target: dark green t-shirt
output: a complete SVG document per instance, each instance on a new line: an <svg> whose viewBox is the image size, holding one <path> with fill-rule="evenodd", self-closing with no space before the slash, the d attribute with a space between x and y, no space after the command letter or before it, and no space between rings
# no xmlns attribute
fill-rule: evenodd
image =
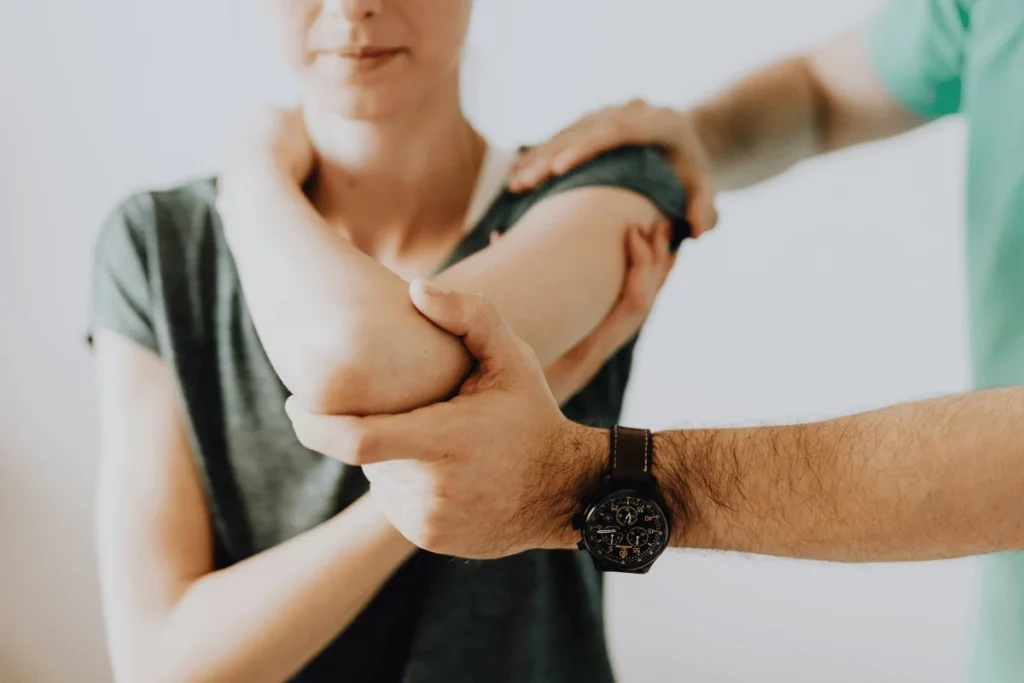
<svg viewBox="0 0 1024 683"><path fill-rule="evenodd" d="M267 357L254 328L214 204L216 198L214 181L199 181L167 191L141 193L123 204L103 228L96 253L92 324L118 333L159 354L177 377L195 461L203 481L211 517L217 567L225 567L267 549L327 520L368 491L362 472L306 449L297 441L283 407L288 394ZM462 561L419 552L396 573L354 623L294 680L303 682L347 680L416 683L541 683L613 680L604 640L601 581L586 554L562 551L535 551L496 561ZM627 188L648 198L676 223L676 247L686 232L683 191L670 165L653 148L618 149L525 195L501 194L448 260L451 264L488 246L490 232L510 230L529 208L549 196L587 185ZM632 342L609 361L591 383L564 407L569 419L608 427L618 420L632 357Z"/></svg>

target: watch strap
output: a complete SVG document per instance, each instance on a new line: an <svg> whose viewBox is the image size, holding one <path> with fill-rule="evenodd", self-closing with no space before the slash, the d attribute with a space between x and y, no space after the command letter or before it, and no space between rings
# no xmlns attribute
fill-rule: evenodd
<svg viewBox="0 0 1024 683"><path fill-rule="evenodd" d="M615 426L610 431L610 460L609 477L612 487L627 487L631 486L644 487L651 483L651 460L653 452L653 437L649 430Z"/></svg>

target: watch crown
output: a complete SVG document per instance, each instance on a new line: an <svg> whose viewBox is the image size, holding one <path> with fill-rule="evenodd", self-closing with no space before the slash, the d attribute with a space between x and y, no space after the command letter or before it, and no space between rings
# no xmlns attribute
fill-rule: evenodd
<svg viewBox="0 0 1024 683"><path fill-rule="evenodd" d="M577 514L572 519L572 526L573 530L578 530L582 529L583 523L583 519L582 515Z"/></svg>

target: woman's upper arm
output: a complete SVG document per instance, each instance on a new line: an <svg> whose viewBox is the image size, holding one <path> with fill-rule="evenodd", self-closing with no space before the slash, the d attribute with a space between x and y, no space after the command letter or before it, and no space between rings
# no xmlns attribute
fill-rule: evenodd
<svg viewBox="0 0 1024 683"><path fill-rule="evenodd" d="M665 157L653 147L623 147L607 152L559 177L550 179L537 190L517 198L507 224L515 226L492 248L483 250L454 266L437 278L442 287L484 293L498 308L516 332L534 348L543 364L551 362L586 336L603 320L619 296L626 269L626 238L629 225L649 226L666 217L673 222L673 248L677 247L690 229L685 219L686 195L674 170Z"/></svg>
<svg viewBox="0 0 1024 683"><path fill-rule="evenodd" d="M650 226L665 216L649 199L626 189L615 187L580 187L546 198L528 211L495 247L481 251L448 269L437 278L438 284L451 289L481 293L492 301L518 335L532 346L542 363L551 362L586 336L608 313L620 292L626 268L626 236L629 225Z"/></svg>
<svg viewBox="0 0 1024 683"><path fill-rule="evenodd" d="M179 598L193 581L213 570L212 538L202 485L192 457L174 378L165 364L155 353L117 333L102 329L95 334L101 433L101 451L97 497L97 529L100 576L110 653L118 680L138 680L138 665L150 658L146 652Z"/></svg>

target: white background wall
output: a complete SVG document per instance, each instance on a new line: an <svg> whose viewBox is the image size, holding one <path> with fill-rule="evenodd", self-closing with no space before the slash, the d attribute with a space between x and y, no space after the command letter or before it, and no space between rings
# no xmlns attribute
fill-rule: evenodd
<svg viewBox="0 0 1024 683"><path fill-rule="evenodd" d="M93 565L90 511L97 448L90 358L83 344L92 242L103 214L129 190L212 170L229 127L255 102L289 93L287 79L271 52L258 3L247 0L52 2L5 0L0 4L0 554L0 682L107 681ZM642 341L626 421L658 427L813 419L967 386L960 246L963 133L954 121L903 139L818 161L741 196L723 197L721 229L685 250ZM682 552L665 559L649 577L611 581L609 614L614 653L624 683L652 680L795 683L883 681L951 683L960 679L973 600L974 566L970 561L927 565L846 567ZM589 108L638 95L668 103L688 103L765 60L805 48L866 15L875 0L514 0L480 0L471 46L472 108L485 132L507 144L540 138Z"/></svg>

